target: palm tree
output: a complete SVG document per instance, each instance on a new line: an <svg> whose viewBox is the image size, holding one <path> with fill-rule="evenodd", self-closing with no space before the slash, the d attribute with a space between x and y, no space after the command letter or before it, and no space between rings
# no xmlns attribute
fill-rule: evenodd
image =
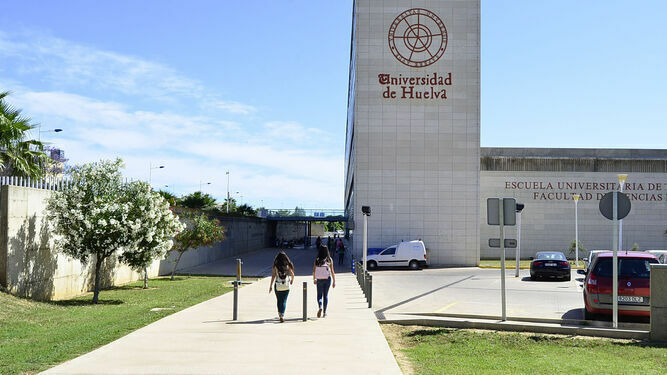
<svg viewBox="0 0 667 375"><path fill-rule="evenodd" d="M26 139L27 133L36 127L30 123L30 118L21 116L21 110L12 107L4 100L10 92L0 92L0 174L10 174L27 177L38 178L42 177L44 173L42 166L42 162L46 160L47 156L44 152L44 145L39 141L30 139Z"/></svg>

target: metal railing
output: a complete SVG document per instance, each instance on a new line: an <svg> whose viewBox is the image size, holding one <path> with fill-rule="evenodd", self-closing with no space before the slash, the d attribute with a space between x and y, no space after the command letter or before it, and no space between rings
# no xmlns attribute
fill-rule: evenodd
<svg viewBox="0 0 667 375"><path fill-rule="evenodd" d="M341 209L291 209L293 210L285 209L265 209L260 211L260 215L264 217L307 217L316 218L339 217L343 217L345 214L345 210Z"/></svg>
<svg viewBox="0 0 667 375"><path fill-rule="evenodd" d="M363 265L361 261L358 261L355 265L354 270L357 280L368 303L368 308L372 308L372 283L373 285L372 276L370 273L363 269Z"/></svg>

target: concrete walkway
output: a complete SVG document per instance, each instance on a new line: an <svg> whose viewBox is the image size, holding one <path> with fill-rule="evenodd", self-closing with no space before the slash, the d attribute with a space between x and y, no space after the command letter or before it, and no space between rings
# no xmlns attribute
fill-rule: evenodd
<svg viewBox="0 0 667 375"><path fill-rule="evenodd" d="M400 370L372 311L368 307L352 273L338 271L337 286L330 294L328 317L319 319L315 317L317 310L316 293L311 276L298 276L290 292L285 323L278 323L275 294L268 294L269 282L267 278L241 288L239 295L239 321L232 321L233 293L228 293L169 316L96 350L44 372L46 374L267 374L284 373L291 374L314 373L337 374L401 374ZM312 251L306 250L290 250L290 256L301 269L312 268ZM269 249L252 255L263 264L250 263L244 255L244 266L250 269L264 267L268 253L271 261L276 249ZM302 322L302 286L304 281L308 283L307 307L309 316L306 322Z"/></svg>

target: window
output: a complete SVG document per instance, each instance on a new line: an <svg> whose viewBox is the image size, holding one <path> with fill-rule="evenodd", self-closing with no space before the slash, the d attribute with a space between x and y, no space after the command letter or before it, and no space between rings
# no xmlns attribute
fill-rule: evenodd
<svg viewBox="0 0 667 375"><path fill-rule="evenodd" d="M563 254L561 253L540 253L538 254L537 255L537 259L542 260L567 260Z"/></svg>
<svg viewBox="0 0 667 375"><path fill-rule="evenodd" d="M641 278L646 279L650 278L650 263L657 263L656 259L634 258L620 258L619 261L618 271L619 277L624 277ZM612 257L600 258L595 266L594 275L598 277L613 277Z"/></svg>
<svg viewBox="0 0 667 375"><path fill-rule="evenodd" d="M394 255L396 251L396 247L391 247L386 249L379 255Z"/></svg>

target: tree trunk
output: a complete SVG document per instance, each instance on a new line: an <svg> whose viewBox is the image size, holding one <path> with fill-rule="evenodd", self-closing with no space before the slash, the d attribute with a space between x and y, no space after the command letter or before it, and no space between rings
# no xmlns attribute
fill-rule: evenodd
<svg viewBox="0 0 667 375"><path fill-rule="evenodd" d="M99 303L98 302L100 283L100 272L101 266L104 260L104 257L101 257L100 254L96 254L95 275L94 290L93 303L95 304Z"/></svg>
<svg viewBox="0 0 667 375"><path fill-rule="evenodd" d="M178 255L177 261L176 261L171 274L171 278L172 282L174 280L174 276L177 266L179 263L181 258L184 253L185 252L179 252L179 257Z"/></svg>
<svg viewBox="0 0 667 375"><path fill-rule="evenodd" d="M148 278L147 267L144 267L144 289L148 289Z"/></svg>

